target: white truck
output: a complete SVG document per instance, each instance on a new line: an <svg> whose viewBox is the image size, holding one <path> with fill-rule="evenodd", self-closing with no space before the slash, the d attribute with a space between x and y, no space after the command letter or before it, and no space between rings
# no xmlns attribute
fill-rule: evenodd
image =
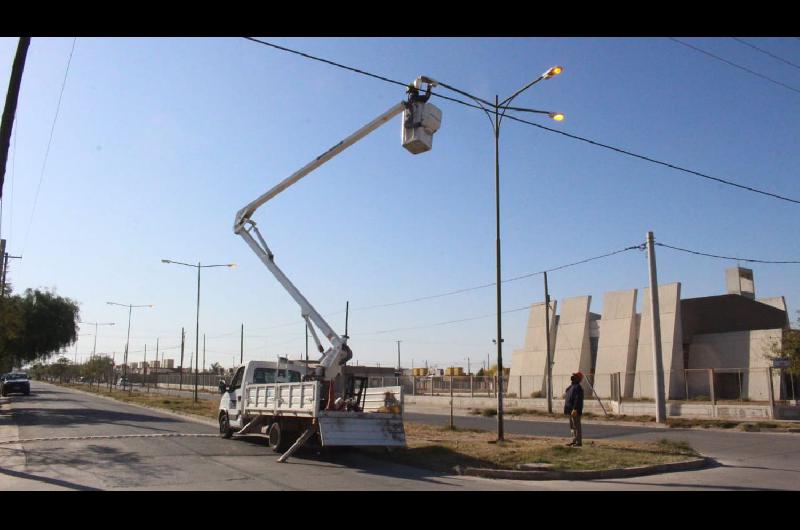
<svg viewBox="0 0 800 530"><path fill-rule="evenodd" d="M219 418L220 434L223 438L230 438L235 434L267 433L269 446L275 451L290 455L289 449L296 443L298 447L313 437L319 446L368 446L401 447L405 445L405 436L402 419L402 386L367 388L366 378L350 375L347 379L349 383L340 397L328 408L329 397L323 389L327 386L324 381L308 379L309 371L304 364L281 360L277 362L251 361L236 370L229 384L222 380L219 385L220 394Z"/></svg>
<svg viewBox="0 0 800 530"><path fill-rule="evenodd" d="M402 423L402 392L400 388L367 388L367 378L360 378L345 370L347 361L354 355L347 344L347 330L340 337L276 264L275 257L252 218L257 209L323 164L372 132L395 116L403 114L401 130L403 146L414 155L431 150L433 135L441 125L441 111L428 101L436 81L421 75L407 87L407 99L398 103L248 204L237 212L233 229L244 240L300 307L301 314L322 357L313 364L301 365L288 363L252 362L238 369L229 386L220 382L221 399L219 417L221 435L229 437L233 434L248 434L258 428L267 429L272 447L277 451L284 451L293 440L293 445L278 459L281 463L313 436L318 435L322 445L351 445L394 446L406 444ZM323 349L317 330L330 342L330 347ZM421 85L426 84L425 94L421 93ZM320 216L323 223L328 211Z"/></svg>

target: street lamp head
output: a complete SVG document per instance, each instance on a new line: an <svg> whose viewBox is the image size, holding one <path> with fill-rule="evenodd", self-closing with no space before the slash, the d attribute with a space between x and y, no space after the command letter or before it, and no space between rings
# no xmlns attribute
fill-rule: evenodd
<svg viewBox="0 0 800 530"><path fill-rule="evenodd" d="M552 67L542 75L543 80L544 79L548 79L557 75L558 75L563 72L563 67L559 66L555 66L553 67Z"/></svg>
<svg viewBox="0 0 800 530"><path fill-rule="evenodd" d="M171 263L171 261L166 259L162 259L161 262L167 264Z"/></svg>
<svg viewBox="0 0 800 530"><path fill-rule="evenodd" d="M226 265L230 268L236 268L237 266L236 262L231 264Z"/></svg>
<svg viewBox="0 0 800 530"><path fill-rule="evenodd" d="M549 117L555 121L559 121L557 122L563 121L565 117L563 113L557 113L553 112L555 113L549 113Z"/></svg>

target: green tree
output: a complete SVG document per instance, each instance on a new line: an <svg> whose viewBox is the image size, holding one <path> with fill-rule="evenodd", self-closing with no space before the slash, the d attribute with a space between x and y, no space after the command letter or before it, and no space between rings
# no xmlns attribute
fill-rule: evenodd
<svg viewBox="0 0 800 530"><path fill-rule="evenodd" d="M788 327L783 330L781 342L774 342L769 345L766 357L771 360L782 359L788 359L790 365L785 371L793 375L800 375L800 330L794 329ZM800 311L797 311L798 315L798 319L797 323L800 327Z"/></svg>
<svg viewBox="0 0 800 530"><path fill-rule="evenodd" d="M110 377L112 366L112 358L105 356L96 356L82 365L81 374L89 380L90 384L93 382L99 383L106 380Z"/></svg>
<svg viewBox="0 0 800 530"><path fill-rule="evenodd" d="M63 382L64 378L69 376L71 366L71 362L68 358L64 357L60 357L54 364L48 366L48 371L50 376L59 380L59 382Z"/></svg>
<svg viewBox="0 0 800 530"><path fill-rule="evenodd" d="M16 295L3 298L0 302L0 354L0 366L4 369L14 365L48 358L63 348L77 341L77 326L79 318L78 304L71 299L59 296L49 290L27 289L23 296Z"/></svg>

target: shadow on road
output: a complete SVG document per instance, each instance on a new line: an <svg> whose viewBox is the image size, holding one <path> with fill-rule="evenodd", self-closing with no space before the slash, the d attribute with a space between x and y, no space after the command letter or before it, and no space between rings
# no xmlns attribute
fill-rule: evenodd
<svg viewBox="0 0 800 530"><path fill-rule="evenodd" d="M100 491L99 489L86 486L58 479L51 478L18 471L14 471L0 467L0 474L1 474L16 478L30 480L47 484L83 491Z"/></svg>
<svg viewBox="0 0 800 530"><path fill-rule="evenodd" d="M147 429L169 431L169 429L159 429L150 425L154 423L162 423L167 424L180 422L180 420L168 417L107 410L96 410L84 408L40 408L36 406L27 406L22 403L15 403L12 412L15 423L21 428L42 426L76 427L88 425L123 425L135 427L145 427L141 425L135 425L136 422L148 424Z"/></svg>
<svg viewBox="0 0 800 530"><path fill-rule="evenodd" d="M67 469L70 474L81 473L89 474L98 481L113 487L141 486L143 476L150 480L173 476L179 470L161 460L158 464L151 462L152 459L145 459L135 452L122 450L108 445L91 444L79 449L71 446L67 451L63 447L33 448L26 447L24 451L26 456L26 467L30 469L40 468L53 473L59 473L61 469ZM83 486L79 487L85 489L96 489Z"/></svg>

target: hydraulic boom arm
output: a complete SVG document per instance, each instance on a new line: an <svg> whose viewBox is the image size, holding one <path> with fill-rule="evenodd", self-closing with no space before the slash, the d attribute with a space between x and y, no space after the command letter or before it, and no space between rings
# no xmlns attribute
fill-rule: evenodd
<svg viewBox="0 0 800 530"><path fill-rule="evenodd" d="M358 130L317 157L312 161L248 204L237 213L234 226L234 232L240 235L301 308L301 314L309 326L318 349L323 355L319 363L324 369L324 379L334 379L345 363L352 357L352 353L346 343L346 339L339 336L275 263L274 256L251 217L261 206L329 160L360 140L400 113L407 111L407 119L404 123L405 130L415 131L422 128L423 119L419 115L425 110L425 103L430 96L431 87L437 83L425 77L418 77L409 88L409 100L398 103ZM314 328L315 325L330 342L332 346L325 352ZM415 140L414 147L406 147L413 152L421 152L430 148L430 145L419 147L419 140ZM420 83L428 83L425 96L419 96ZM428 140L438 126L437 120L434 129L427 125L425 130L429 132ZM428 104L437 114L438 109Z"/></svg>

